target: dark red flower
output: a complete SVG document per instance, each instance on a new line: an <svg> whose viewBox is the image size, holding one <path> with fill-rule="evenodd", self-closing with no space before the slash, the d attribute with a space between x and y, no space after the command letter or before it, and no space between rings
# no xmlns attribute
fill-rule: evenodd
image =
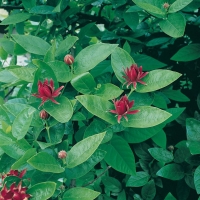
<svg viewBox="0 0 200 200"><path fill-rule="evenodd" d="M40 118L45 120L49 118L49 114L44 110L41 110L43 111L40 111Z"/></svg>
<svg viewBox="0 0 200 200"><path fill-rule="evenodd" d="M14 183L10 186L9 190L4 184L4 186L1 191L0 194L0 200L27 200L32 196L28 194L26 194L27 187L26 189L26 187L22 187L22 182L20 182L16 187L16 183Z"/></svg>
<svg viewBox="0 0 200 200"><path fill-rule="evenodd" d="M7 173L2 175L2 180L3 180L8 176L16 176L20 178L22 178L25 174L27 170L25 169L20 172L17 170L11 170Z"/></svg>
<svg viewBox="0 0 200 200"><path fill-rule="evenodd" d="M74 62L74 57L72 55L68 54L64 57L64 62L69 65L73 64Z"/></svg>
<svg viewBox="0 0 200 200"><path fill-rule="evenodd" d="M126 115L129 114L135 114L139 112L139 110L130 110L133 106L134 105L134 101L129 101L126 95L125 95L119 100L113 100L114 106L115 106L115 110L110 110L109 112L116 114L117 114L118 117L117 120L119 124L121 119L123 116L128 122L128 119Z"/></svg>
<svg viewBox="0 0 200 200"><path fill-rule="evenodd" d="M55 90L54 86L54 82L51 78L50 83L48 83L48 79L44 79L46 80L42 83L41 81L38 81L38 94L34 94L32 95L38 98L41 98L42 100L42 104L41 102L40 106L44 104L47 100L51 100L54 103L59 104L54 98L58 96L60 94L60 90L62 90L64 86L62 86Z"/></svg>
<svg viewBox="0 0 200 200"><path fill-rule="evenodd" d="M137 64L132 64L130 67L124 70L125 75L122 77L126 79L126 82L123 84L127 84L127 87L129 87L132 83L135 90L136 89L137 83L138 82L142 84L146 85L146 83L140 80L148 74L148 72L142 72L142 66L138 67Z"/></svg>

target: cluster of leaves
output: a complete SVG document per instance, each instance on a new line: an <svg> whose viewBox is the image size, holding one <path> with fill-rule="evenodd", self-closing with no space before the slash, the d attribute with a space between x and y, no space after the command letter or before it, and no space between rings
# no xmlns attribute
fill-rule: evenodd
<svg viewBox="0 0 200 200"><path fill-rule="evenodd" d="M20 170L27 169L26 177L28 181L27 186L32 199L43 200L47 199L88 200L96 199L101 200L110 200L114 199L123 200L179 199L183 200L192 199L197 199L200 192L200 162L199 158L200 118L197 110L200 105L200 94L197 99L198 89L195 85L199 75L200 39L191 32L199 33L199 0L171 0L167 2L163 0L70 0L37 0L10 0L1 4L1 8L7 10L9 15L0 24L6 33L0 40L0 95L0 172L5 173L11 170ZM135 100L133 110L140 110L134 115L127 115L128 121L122 118L120 124L110 110L114 110L114 106L111 100L117 99L126 94L130 101ZM142 79L147 85L138 84L135 91L125 86L124 70L135 63L149 73ZM61 95L54 99L60 104L51 101L47 101L41 106L41 100L32 95L38 93L38 81L43 82L53 80L55 89L62 87ZM73 64L69 66L64 61L65 54L71 54L75 58ZM27 57L27 65L21 66L18 62L20 54ZM60 159L58 155L61 150L67 152L67 158ZM41 118L40 110L45 110L48 114L48 119ZM190 94L196 92L190 97L193 107L188 106L190 100L183 92ZM9 185L12 185L16 178L8 177Z"/></svg>

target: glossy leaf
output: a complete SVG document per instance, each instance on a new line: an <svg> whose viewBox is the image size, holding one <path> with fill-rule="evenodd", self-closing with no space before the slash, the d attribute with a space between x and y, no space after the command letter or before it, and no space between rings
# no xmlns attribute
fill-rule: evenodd
<svg viewBox="0 0 200 200"><path fill-rule="evenodd" d="M117 46L118 45L113 44L109 44L99 43L101 44L96 44L89 46L84 49L76 56L74 64L74 73L76 74L80 74L88 71L93 68L99 63L108 57L114 50Z"/></svg>
<svg viewBox="0 0 200 200"><path fill-rule="evenodd" d="M101 149L105 150L107 153L104 159L108 164L116 170L123 173L133 175L136 173L135 168L135 159L132 151L130 147L127 142L120 137L118 136L113 136L113 137L110 141L110 142L101 146Z"/></svg>
<svg viewBox="0 0 200 200"><path fill-rule="evenodd" d="M12 128L12 135L19 140L23 138L26 134L28 130L32 120L33 114L35 111L35 109L33 108L27 107L29 108L26 108L19 113L16 117L13 123Z"/></svg>
<svg viewBox="0 0 200 200"><path fill-rule="evenodd" d="M145 82L146 82L147 85L138 84L137 87L136 91L142 93L155 91L164 87L165 87L173 82L178 79L181 75L180 73L168 70L167 70L157 69L159 70L154 70L150 72L148 72L150 73L141 80Z"/></svg>
<svg viewBox="0 0 200 200"><path fill-rule="evenodd" d="M25 21L30 18L31 14L27 13L16 13L11 15L10 15L5 19L2 21L0 25L6 25L19 23Z"/></svg>
<svg viewBox="0 0 200 200"><path fill-rule="evenodd" d="M46 200L50 198L54 193L56 189L56 183L48 181L46 182L39 183L35 185L33 185L29 190L28 188L27 193L31 195L32 196L31 199L34 200Z"/></svg>
<svg viewBox="0 0 200 200"><path fill-rule="evenodd" d="M45 152L41 152L37 154L31 158L27 161L31 166L38 170L45 172L60 173L64 171L64 168L61 167L59 163L58 163L54 157L49 154Z"/></svg>
<svg viewBox="0 0 200 200"><path fill-rule="evenodd" d="M141 191L143 199L148 200L153 200L156 194L156 189L155 185L154 180L150 180L147 184L142 187L142 191Z"/></svg>
<svg viewBox="0 0 200 200"><path fill-rule="evenodd" d="M139 22L139 16L137 12L125 12L123 16L125 23L134 31L135 31Z"/></svg>
<svg viewBox="0 0 200 200"><path fill-rule="evenodd" d="M117 47L111 55L111 64L115 74L118 79L122 84L123 82L124 84L125 80L122 76L124 75L124 69L128 68L129 67L133 64L135 63L133 59L127 52L122 49L118 47Z"/></svg>
<svg viewBox="0 0 200 200"><path fill-rule="evenodd" d="M105 177L102 177L102 182L107 190L112 191L110 192L115 192L117 193L121 191L122 187L121 183L116 179L112 177L107 176L103 176Z"/></svg>
<svg viewBox="0 0 200 200"><path fill-rule="evenodd" d="M89 94L93 92L96 86L95 80L94 79L92 75L88 72L84 73L81 73L83 74L77 76L71 80L71 83L74 88L79 92L83 94Z"/></svg>
<svg viewBox="0 0 200 200"><path fill-rule="evenodd" d="M179 90L163 90L162 93L164 93L169 99L180 102L187 102L191 100Z"/></svg>
<svg viewBox="0 0 200 200"><path fill-rule="evenodd" d="M46 5L41 5L33 7L29 10L30 13L37 14L45 15L48 14L53 14L54 7Z"/></svg>
<svg viewBox="0 0 200 200"><path fill-rule="evenodd" d="M86 161L95 151L101 143L105 135L105 132L101 133L100 133L93 136L88 137L79 142L72 147L68 153L67 159L67 168L71 168L75 167L80 164Z"/></svg>
<svg viewBox="0 0 200 200"><path fill-rule="evenodd" d="M29 35L19 35L13 34L12 36L15 41L20 45L28 52L35 54L41 55L45 55L46 53L50 47L50 46L47 42L40 38L35 36Z"/></svg>
<svg viewBox="0 0 200 200"><path fill-rule="evenodd" d="M135 176L131 176L128 180L126 184L127 187L140 187L147 184L148 180L149 180L150 176L147 172L139 171L138 173L137 171Z"/></svg>
<svg viewBox="0 0 200 200"><path fill-rule="evenodd" d="M178 50L178 52L171 57L171 60L180 61L185 62L195 60L199 58L200 56L200 44L190 44L186 46L185 46Z"/></svg>
<svg viewBox="0 0 200 200"><path fill-rule="evenodd" d="M155 144L157 144L159 147L166 148L167 140L167 138L165 132L162 130L161 129L158 133L151 138Z"/></svg>
<svg viewBox="0 0 200 200"><path fill-rule="evenodd" d="M200 194L200 166L198 166L195 171L194 176L194 182L197 193L198 194Z"/></svg>
<svg viewBox="0 0 200 200"><path fill-rule="evenodd" d="M173 13L178 11L182 9L192 2L194 0L176 0L175 2L171 4L168 11L169 13Z"/></svg>
<svg viewBox="0 0 200 200"><path fill-rule="evenodd" d="M128 121L123 120L121 123L123 126L127 127L144 128L155 126L163 122L168 119L171 115L171 114L163 110L159 109L155 107L147 106L143 106L139 107L134 107L133 110L141 110L137 113L132 115L128 115Z"/></svg>
<svg viewBox="0 0 200 200"><path fill-rule="evenodd" d="M92 200L99 196L100 193L90 189L86 188L79 187L75 187L70 189L65 192L62 199L65 200L75 200L79 199L84 200Z"/></svg>
<svg viewBox="0 0 200 200"><path fill-rule="evenodd" d="M0 106L0 121L3 121L7 123L10 123L10 119L9 119L8 115L1 105Z"/></svg>
<svg viewBox="0 0 200 200"><path fill-rule="evenodd" d="M44 109L53 117L58 121L62 123L68 122L72 116L73 112L72 104L71 103L67 97L62 96L57 99L57 100L59 103L60 104L56 104L50 101L46 102L44 105Z"/></svg>
<svg viewBox="0 0 200 200"><path fill-rule="evenodd" d="M200 122L197 120L192 118L188 118L186 119L186 123L187 139L190 141L194 141L199 142L200 140Z"/></svg>
<svg viewBox="0 0 200 200"><path fill-rule="evenodd" d="M160 25L161 30L168 35L175 38L182 37L184 34L186 23L185 19L182 14L178 13L173 13L175 14L169 14L167 19L160 21L159 25Z"/></svg>
<svg viewBox="0 0 200 200"><path fill-rule="evenodd" d="M180 165L176 164L169 164L165 166L160 169L156 174L157 175L162 177L165 178L172 180L179 180L183 178L185 174L184 175L184 171L183 169Z"/></svg>
<svg viewBox="0 0 200 200"><path fill-rule="evenodd" d="M14 143L14 142L11 137L7 136L7 134L0 131L0 146L9 145L13 143Z"/></svg>
<svg viewBox="0 0 200 200"><path fill-rule="evenodd" d="M164 200L176 200L176 198L169 192L165 198Z"/></svg>
<svg viewBox="0 0 200 200"><path fill-rule="evenodd" d="M155 148L152 148L148 149L148 150L152 157L160 162L168 163L172 161L174 159L173 154L169 151L165 149L159 148L153 147Z"/></svg>
<svg viewBox="0 0 200 200"><path fill-rule="evenodd" d="M199 141L187 141L187 143L186 143L188 148L189 148L191 154L193 155L200 154L200 145Z"/></svg>
<svg viewBox="0 0 200 200"><path fill-rule="evenodd" d="M65 83L69 82L72 78L72 72L71 74L69 66L64 63L65 62L57 61L58 60L46 63L52 68L52 69L55 74L58 81L64 83Z"/></svg>

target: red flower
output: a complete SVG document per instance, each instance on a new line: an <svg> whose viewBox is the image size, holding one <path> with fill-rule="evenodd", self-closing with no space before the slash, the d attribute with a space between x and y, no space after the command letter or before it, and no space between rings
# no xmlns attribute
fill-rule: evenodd
<svg viewBox="0 0 200 200"><path fill-rule="evenodd" d="M67 157L67 155L66 151L62 150L58 152L58 158L63 159Z"/></svg>
<svg viewBox="0 0 200 200"><path fill-rule="evenodd" d="M59 104L54 98L58 96L60 94L60 90L62 90L64 86L62 86L55 90L54 87L54 82L51 78L50 83L48 83L48 79L44 79L46 80L42 83L41 81L38 81L38 94L34 94L32 95L38 98L41 98L42 100L42 104L41 102L40 106L44 104L47 100L51 100L54 103Z"/></svg>
<svg viewBox="0 0 200 200"><path fill-rule="evenodd" d="M131 67L124 70L125 75L122 77L126 79L126 82L123 84L127 84L127 87L129 87L132 83L135 90L136 88L137 82L141 83L142 84L146 85L146 83L140 80L148 74L148 72L142 72L142 66L138 67L137 68L137 64L133 64L130 66Z"/></svg>
<svg viewBox="0 0 200 200"><path fill-rule="evenodd" d="M134 110L130 111L130 110L133 106L134 105L134 101L129 101L126 95L124 95L124 96L120 98L122 99L115 101L114 99L113 101L115 108L115 110L110 110L109 112L117 114L118 117L117 120L119 124L122 117L124 117L128 122L128 119L126 115L129 114L135 114L139 112L139 110Z"/></svg>
<svg viewBox="0 0 200 200"><path fill-rule="evenodd" d="M25 169L20 172L17 170L11 170L7 173L3 175L2 176L2 180L3 180L8 176L16 176L20 178L21 178L25 175L26 171L26 169Z"/></svg>
<svg viewBox="0 0 200 200"><path fill-rule="evenodd" d="M22 187L22 183L21 181L18 185L17 187L15 182L11 185L9 189L4 185L4 186L1 191L0 194L0 200L27 200L31 197L28 193L27 195L26 192L27 188L26 187Z"/></svg>

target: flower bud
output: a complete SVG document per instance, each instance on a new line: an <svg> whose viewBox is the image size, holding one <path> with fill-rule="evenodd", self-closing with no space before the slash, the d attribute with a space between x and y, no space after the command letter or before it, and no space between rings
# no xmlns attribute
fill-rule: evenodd
<svg viewBox="0 0 200 200"><path fill-rule="evenodd" d="M174 146L171 145L167 147L168 150L173 151L174 150Z"/></svg>
<svg viewBox="0 0 200 200"><path fill-rule="evenodd" d="M68 54L64 57L64 62L69 65L73 64L74 62L74 57L72 55Z"/></svg>
<svg viewBox="0 0 200 200"><path fill-rule="evenodd" d="M42 110L40 113L40 118L45 120L48 119L49 115L45 110Z"/></svg>
<svg viewBox="0 0 200 200"><path fill-rule="evenodd" d="M168 9L170 5L169 6L169 2L168 4L167 2L163 4L163 8Z"/></svg>
<svg viewBox="0 0 200 200"><path fill-rule="evenodd" d="M63 159L67 157L67 155L66 151L62 150L59 152L58 153L58 158Z"/></svg>

